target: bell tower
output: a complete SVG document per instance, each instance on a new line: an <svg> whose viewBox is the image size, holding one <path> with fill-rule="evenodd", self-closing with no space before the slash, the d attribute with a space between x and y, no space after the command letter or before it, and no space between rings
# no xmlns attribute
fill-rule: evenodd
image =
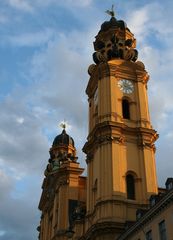
<svg viewBox="0 0 173 240"><path fill-rule="evenodd" d="M69 238L75 240L107 240L116 239L124 231L127 226L136 221L136 209L144 210L148 209L150 196L158 194L155 160L155 142L158 138L158 134L152 127L149 114L147 92L147 85L149 77L144 64L138 60L138 52L136 49L136 40L124 21L115 19L113 9L106 12L111 16L110 20L103 23L94 41L94 50L93 59L95 63L89 66L88 71L90 78L86 90L88 96L89 108L89 133L83 149L87 157L87 177L82 176L83 170L77 161L75 145L73 138L68 135L64 124L62 133L56 136L50 149L50 159L45 171L45 177L43 181L41 198L39 204L39 208L42 213L39 227L38 228L40 240L66 240Z"/></svg>
<svg viewBox="0 0 173 240"><path fill-rule="evenodd" d="M95 39L94 46L95 51L93 55L94 64L90 65L88 71L90 77L86 91L89 103L89 135L83 149L87 156L87 167L88 171L87 182L87 213L86 217L87 229L86 233L89 238L85 239L115 239L125 226L125 224L135 221L136 209L141 208L146 208L150 196L158 192L155 162L155 147L154 142L158 139L158 134L152 127L149 114L147 94L147 84L149 76L143 63L137 60L138 54L136 47L136 40L124 21L118 20L114 17L114 13L109 11L111 19L103 23Z"/></svg>
<svg viewBox="0 0 173 240"><path fill-rule="evenodd" d="M76 150L73 138L66 133L65 124L62 124L63 129L62 133L56 136L53 142L52 146L49 151L50 155L46 169L44 173L45 177L43 181L41 199L40 197L39 208L41 212L41 217L40 224L37 229L39 232L39 240L67 240L67 236L71 230L73 222L74 217L78 219L84 214L85 210L83 206L85 202L86 197L85 196L85 177L81 176L84 170L77 161ZM76 208L78 211L75 212Z"/></svg>

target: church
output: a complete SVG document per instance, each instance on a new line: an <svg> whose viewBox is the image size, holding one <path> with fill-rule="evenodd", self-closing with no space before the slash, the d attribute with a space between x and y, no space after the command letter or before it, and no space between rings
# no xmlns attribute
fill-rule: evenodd
<svg viewBox="0 0 173 240"><path fill-rule="evenodd" d="M155 142L158 138L158 134L153 128L150 119L147 94L147 84L149 80L149 75L146 70L144 63L138 60L138 52L136 48L136 39L123 20L116 20L113 9L107 12L112 18L102 24L94 41L93 63L88 68L89 79L86 91L88 99L89 119L89 126L87 139L82 151L86 154L87 176L83 176L84 169L79 165L74 139L67 132L64 123L62 133L56 136L49 151L50 157L44 173L45 177L42 186L42 193L39 204L41 215L40 224L37 228L40 240L65 240L69 239L76 240L150 240L154 239L167 240L173 239L173 178L168 178L166 182L166 188L158 188L155 159Z"/></svg>

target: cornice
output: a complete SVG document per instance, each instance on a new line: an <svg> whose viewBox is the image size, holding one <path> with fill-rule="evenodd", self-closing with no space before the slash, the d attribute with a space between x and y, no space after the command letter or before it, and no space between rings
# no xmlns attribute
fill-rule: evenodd
<svg viewBox="0 0 173 240"><path fill-rule="evenodd" d="M102 236L106 234L111 234L111 235L115 233L119 233L120 234L124 228L124 223L114 222L109 221L105 221L103 222L94 224L90 227L86 233L86 234L79 238L79 240L94 240L96 236L102 235L100 236Z"/></svg>
<svg viewBox="0 0 173 240"><path fill-rule="evenodd" d="M137 136L138 145L142 147L147 147L154 148L154 142L157 140L158 136L157 132L154 129L141 127L133 128L135 127L128 127L126 124L122 123L113 122L109 121L105 121L96 125L89 135L88 140L85 144L83 148L83 151L87 154L94 151L95 148L102 144L105 144L111 142L115 142L118 144L125 144L126 140L126 135L133 135ZM116 133L112 134L112 133L113 128L115 130L116 128Z"/></svg>
<svg viewBox="0 0 173 240"><path fill-rule="evenodd" d="M144 209L148 208L148 204L142 204L138 202L135 200L128 200L121 197L118 199L107 199L98 201L95 205L94 210L90 213L86 214L86 218L91 218L95 216L96 212L98 207L102 206L108 203L115 204L126 204L128 206L134 207L135 209L138 208L144 208Z"/></svg>
<svg viewBox="0 0 173 240"><path fill-rule="evenodd" d="M149 76L147 72L143 63L138 61L139 62L124 61L126 60L119 59L115 59L107 62L103 62L97 65L93 65L93 64L89 66L89 69L92 68L92 72L86 89L86 93L89 97L89 98L93 95L95 90L98 83L102 78L109 77L114 77L120 79L124 78L127 79L138 82L141 82L145 84L149 81Z"/></svg>

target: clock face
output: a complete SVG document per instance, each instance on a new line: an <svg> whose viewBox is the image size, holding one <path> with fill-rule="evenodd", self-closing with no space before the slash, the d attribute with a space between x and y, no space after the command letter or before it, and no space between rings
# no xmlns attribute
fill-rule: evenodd
<svg viewBox="0 0 173 240"><path fill-rule="evenodd" d="M130 80L123 79L118 81L118 85L121 91L123 91L123 93L130 94L132 93L134 89L134 85L133 84Z"/></svg>

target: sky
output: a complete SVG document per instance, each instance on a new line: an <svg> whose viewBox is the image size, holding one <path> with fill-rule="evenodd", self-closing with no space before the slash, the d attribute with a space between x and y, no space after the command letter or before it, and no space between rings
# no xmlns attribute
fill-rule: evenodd
<svg viewBox="0 0 173 240"><path fill-rule="evenodd" d="M104 21L109 20L109 16L105 14L105 10L110 9L112 4L115 4L116 18L124 20L137 39L137 47L139 54L138 60L143 61L150 76L150 80L148 84L148 91L150 112L153 128L157 130L160 136L156 144L157 150L156 155L157 173L159 186L163 187L167 177L173 176L173 103L173 46L173 24L172 17L173 1L149 0L117 0L111 1L91 0L0 0L0 240L36 240L39 233L35 230L39 224L40 213L37 209L41 193L41 185L49 156L48 152L55 136L61 133L60 122L66 120L69 125L67 131L75 141L81 166L85 168L85 157L81 150L86 140L88 131L88 105L85 91L89 77L87 73L88 66L93 63L92 56L94 39Z"/></svg>

